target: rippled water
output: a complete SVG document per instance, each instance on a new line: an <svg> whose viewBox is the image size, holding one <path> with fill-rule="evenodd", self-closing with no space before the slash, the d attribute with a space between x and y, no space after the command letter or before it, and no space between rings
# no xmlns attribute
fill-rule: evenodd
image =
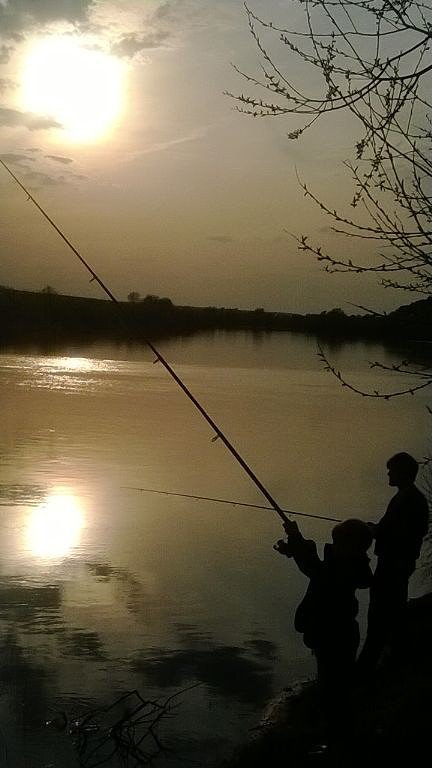
<svg viewBox="0 0 432 768"><path fill-rule="evenodd" d="M78 766L77 753L66 731L43 727L45 722L61 711L69 717L110 703L124 691L136 688L146 697L164 697L197 682L202 685L181 695L174 717L160 726L161 737L181 755L207 765L225 755L246 735L267 700L284 686L313 672L313 661L292 626L294 611L306 584L291 562L278 557L271 546L281 533L277 516L269 512L134 491L142 487L263 503L260 495L220 442L212 442L209 428L159 365L155 365L145 349L107 346L64 350L57 355L5 351L0 357L0 392L4 426L0 438L0 524L1 718L0 751L13 767ZM267 335L222 334L163 343L163 351L280 503L291 509L338 517L355 516L376 520L389 500L384 461L397 450L407 450L420 457L428 451L427 395L385 402L360 398L341 388L319 363L314 340L288 334ZM392 356L380 347L358 345L332 349L331 357L358 386L373 389L380 384L377 371L369 369L367 360L394 361ZM306 520L302 529L321 543L330 535L328 523ZM425 587L419 572L413 587L418 592ZM385 386L399 385L394 374Z"/></svg>

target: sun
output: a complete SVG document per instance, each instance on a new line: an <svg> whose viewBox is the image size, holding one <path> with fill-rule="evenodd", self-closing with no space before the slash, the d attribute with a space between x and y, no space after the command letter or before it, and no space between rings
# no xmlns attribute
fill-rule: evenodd
<svg viewBox="0 0 432 768"><path fill-rule="evenodd" d="M120 60L101 51L85 45L84 41L74 37L65 35L42 38L31 44L25 59L22 77L22 107L27 111L52 118L59 126L68 140L76 142L94 142L108 135L121 111L124 91L124 68Z"/></svg>

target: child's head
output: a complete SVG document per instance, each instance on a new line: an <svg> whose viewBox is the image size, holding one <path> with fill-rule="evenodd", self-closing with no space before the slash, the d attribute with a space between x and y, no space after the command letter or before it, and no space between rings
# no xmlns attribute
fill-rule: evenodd
<svg viewBox="0 0 432 768"><path fill-rule="evenodd" d="M363 521L356 519L349 519L338 524L333 528L332 533L333 546L337 554L342 557L353 557L365 554L371 545L373 540L372 532L367 524Z"/></svg>

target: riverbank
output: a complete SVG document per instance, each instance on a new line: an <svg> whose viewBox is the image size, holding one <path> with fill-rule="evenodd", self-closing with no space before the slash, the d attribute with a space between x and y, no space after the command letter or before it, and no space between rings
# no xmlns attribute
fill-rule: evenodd
<svg viewBox="0 0 432 768"><path fill-rule="evenodd" d="M342 747L333 752L317 748L323 740L320 730L317 689L314 682L307 682L283 691L278 699L270 704L259 725L253 732L249 743L240 748L224 768L254 768L260 766L299 768L316 765L330 768L366 766L372 768L405 764L420 766L429 758L432 709L431 687L432 673L432 592L409 602L408 613L410 636L398 658L383 662L374 682L362 681L355 695L355 726L353 735L341 734Z"/></svg>
<svg viewBox="0 0 432 768"><path fill-rule="evenodd" d="M239 330L261 333L281 332L286 331L317 336L329 342L338 342L358 340L379 341L395 345L416 341L429 341L432 316L432 299L428 298L401 307L387 315L374 314L349 315L339 308L314 314L302 314L265 311L261 308L246 310L236 308L180 306L174 304L170 299L150 295L142 299L119 302L120 308L108 300L61 295L48 286L41 292L21 291L0 286L0 341L3 345L22 343L57 344L101 340L142 342L147 338L173 337L203 332Z"/></svg>

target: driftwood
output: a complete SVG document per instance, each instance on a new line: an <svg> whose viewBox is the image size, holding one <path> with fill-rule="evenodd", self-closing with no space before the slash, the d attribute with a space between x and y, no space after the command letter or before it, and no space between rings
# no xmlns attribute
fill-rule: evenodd
<svg viewBox="0 0 432 768"><path fill-rule="evenodd" d="M129 691L107 706L93 709L83 714L70 717L63 711L45 724L60 731L67 731L73 741L81 768L94 768L111 764L115 758L125 768L134 768L151 765L161 753L172 753L171 749L163 744L158 734L158 726L162 720L172 716L175 698L200 684L196 684L181 690L162 700L144 699L138 690Z"/></svg>

